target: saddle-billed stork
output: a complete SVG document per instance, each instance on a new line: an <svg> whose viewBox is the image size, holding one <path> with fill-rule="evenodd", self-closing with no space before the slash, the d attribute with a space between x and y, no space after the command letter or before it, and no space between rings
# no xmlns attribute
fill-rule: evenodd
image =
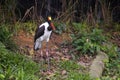
<svg viewBox="0 0 120 80"><path fill-rule="evenodd" d="M44 41L45 39L46 43L46 54L47 58L49 58L48 51L48 44L52 31L55 30L55 26L53 24L51 20L51 19L50 15L47 19L47 21L40 25L36 30L34 38L34 51L38 51L42 46L42 41ZM49 64L49 59L48 61L48 66Z"/></svg>

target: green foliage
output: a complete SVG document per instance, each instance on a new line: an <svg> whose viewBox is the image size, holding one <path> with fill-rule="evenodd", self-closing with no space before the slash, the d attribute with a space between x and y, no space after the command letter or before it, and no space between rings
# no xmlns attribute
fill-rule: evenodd
<svg viewBox="0 0 120 80"><path fill-rule="evenodd" d="M115 45L111 44L108 46L107 45L107 50L106 50L109 57L109 62L106 63L106 67L104 71L104 74L103 75L105 79L102 80L106 80L107 78L111 78L109 79L114 80L112 79L117 80L119 78L120 74L120 63L119 65L120 61L120 52L119 52L117 47ZM115 78L116 79L114 79L114 78Z"/></svg>
<svg viewBox="0 0 120 80"><path fill-rule="evenodd" d="M54 32L58 34L62 34L66 29L66 24L62 23L57 24L59 23L55 23L55 26L56 30Z"/></svg>
<svg viewBox="0 0 120 80"><path fill-rule="evenodd" d="M100 51L104 51L109 57L109 61L105 61L105 69L103 73L103 76L99 79L102 80L115 80L119 79L120 73L120 52L119 52L117 47L108 41L106 41L107 39L107 37L103 35L103 31L99 29L86 30L86 27L80 28L82 27L81 24L74 24L74 26L78 28L75 28L76 30L77 31L76 34L72 34L73 42L74 43L72 43L75 48L75 50L81 51L81 53L95 53L100 50ZM77 30L77 29L79 29L81 30Z"/></svg>
<svg viewBox="0 0 120 80"><path fill-rule="evenodd" d="M86 23L73 23L72 26L73 24L72 28L74 31L74 33L79 34L85 33L89 32L90 29Z"/></svg>
<svg viewBox="0 0 120 80"><path fill-rule="evenodd" d="M118 55L118 47L115 45L111 43L107 43L110 44L106 46L106 50L105 50L107 53L110 59L112 58L116 58Z"/></svg>
<svg viewBox="0 0 120 80"><path fill-rule="evenodd" d="M39 65L34 62L26 57L17 53L14 53L8 50L6 50L4 44L3 45L0 41L0 79L3 80L37 80L40 78L34 74L37 73L39 70Z"/></svg>
<svg viewBox="0 0 120 80"><path fill-rule="evenodd" d="M6 48L11 50L14 51L18 48L17 47L11 38L12 37L12 33L9 28L10 26L6 24L2 24L4 25L0 25L0 40L6 47Z"/></svg>
<svg viewBox="0 0 120 80"><path fill-rule="evenodd" d="M16 34L21 30L23 30L28 33L33 34L34 34L35 30L37 26L35 22L33 21L29 21L27 22L23 22L25 23L18 22L13 26L13 30L14 34Z"/></svg>
<svg viewBox="0 0 120 80"><path fill-rule="evenodd" d="M33 34L37 26L35 22L30 22L32 21L29 22L21 23L21 28L27 32Z"/></svg>
<svg viewBox="0 0 120 80"><path fill-rule="evenodd" d="M67 80L91 80L89 76L90 75L88 75L85 73L84 72L85 68L77 64L76 62L72 61L61 61L60 64L60 69L65 70L69 73L67 73L67 78L64 79Z"/></svg>
<svg viewBox="0 0 120 80"><path fill-rule="evenodd" d="M68 70L66 71L73 70L78 70L83 67L79 67L81 66L72 61L63 61L61 62L60 63L60 68L63 69Z"/></svg>
<svg viewBox="0 0 120 80"><path fill-rule="evenodd" d="M114 80L108 76L104 77L100 78L102 79L97 79L100 80ZM119 79L118 78L118 80L119 80Z"/></svg>
<svg viewBox="0 0 120 80"><path fill-rule="evenodd" d="M118 31L119 33L120 29L120 24L116 23L114 26L116 27L112 27L116 30L114 31Z"/></svg>
<svg viewBox="0 0 120 80"><path fill-rule="evenodd" d="M12 35L8 28L9 27L5 27L8 26L4 24L0 26L0 41L4 42L5 40L5 42L10 39L11 35Z"/></svg>
<svg viewBox="0 0 120 80"><path fill-rule="evenodd" d="M51 75L53 76L48 77L50 78L48 79L55 80L93 80L91 79L90 79L89 75L86 73L85 72L85 68L81 66L74 61L70 60L60 60L62 61L55 63L57 62L53 63L56 64L53 66L57 67L55 69L55 73ZM47 79L43 79L41 80L45 80Z"/></svg>
<svg viewBox="0 0 120 80"><path fill-rule="evenodd" d="M75 48L75 50L81 51L83 53L95 53L103 48L101 46L102 44L106 39L104 35L102 34L102 30L98 29L93 29L92 31L88 30L85 29L87 28L83 25L82 27L81 24L79 25L80 24L76 24L75 28L77 25L78 28L76 29L81 29L77 31L81 31L76 33L77 34L72 34L73 41L73 45Z"/></svg>
<svg viewBox="0 0 120 80"><path fill-rule="evenodd" d="M79 73L80 72L71 71L70 73L69 71L68 78L64 80L93 80L88 76L90 75Z"/></svg>

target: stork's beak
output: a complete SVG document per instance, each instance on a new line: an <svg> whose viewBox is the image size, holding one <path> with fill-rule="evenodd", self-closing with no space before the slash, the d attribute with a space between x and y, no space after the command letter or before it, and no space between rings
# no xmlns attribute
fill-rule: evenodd
<svg viewBox="0 0 120 80"><path fill-rule="evenodd" d="M52 23L50 24L53 30L56 30L54 24Z"/></svg>

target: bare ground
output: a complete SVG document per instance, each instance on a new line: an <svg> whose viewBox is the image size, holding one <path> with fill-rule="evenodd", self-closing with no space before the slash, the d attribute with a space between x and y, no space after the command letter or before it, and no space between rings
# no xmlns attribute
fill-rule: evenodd
<svg viewBox="0 0 120 80"><path fill-rule="evenodd" d="M65 43L70 42L71 42L71 38L68 33L64 33L60 35L53 33L52 32L51 38L48 44L49 53L50 57L55 59L58 60L63 59L68 60L73 58L74 57L69 54L69 53L72 49L72 46L70 45L64 45ZM41 59L41 50L42 52L44 57L46 57L45 50L46 52L46 42L43 42L42 47L42 49L37 52L34 52L33 49L33 44L34 36L31 35L26 33L27 32L21 31L16 35L18 36L14 36L14 39L17 44L18 45L21 52L22 53L26 55L31 56L31 55L33 56L33 60L37 61L38 63ZM86 56L81 56L78 60L78 64L85 66L85 67L90 65L93 59L91 56L90 56L84 55ZM76 54L75 52L72 54Z"/></svg>

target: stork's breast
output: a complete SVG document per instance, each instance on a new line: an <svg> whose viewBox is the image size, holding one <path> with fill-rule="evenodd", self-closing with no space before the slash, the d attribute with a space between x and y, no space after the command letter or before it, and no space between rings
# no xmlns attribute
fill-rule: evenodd
<svg viewBox="0 0 120 80"><path fill-rule="evenodd" d="M47 40L50 36L52 31L48 31L44 34L43 38L44 36L44 40Z"/></svg>

